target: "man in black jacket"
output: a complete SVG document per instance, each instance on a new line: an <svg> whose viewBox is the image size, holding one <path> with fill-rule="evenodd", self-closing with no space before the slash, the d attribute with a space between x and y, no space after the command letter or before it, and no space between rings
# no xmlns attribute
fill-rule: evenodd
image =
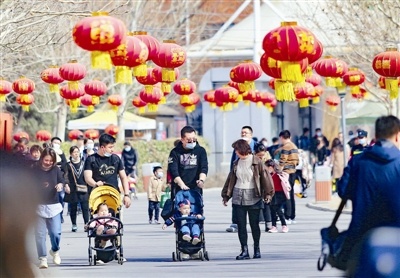
<svg viewBox="0 0 400 278"><path fill-rule="evenodd" d="M204 186L204 183L208 173L208 165L207 154L204 148L197 143L196 132L192 126L184 126L181 131L181 140L173 150L170 153L168 160L168 172L170 173L172 181L171 186L172 190L171 195L171 199L174 199L175 194L180 190L187 190L192 189L198 191L202 196L202 190Z"/></svg>
<svg viewBox="0 0 400 278"><path fill-rule="evenodd" d="M135 177L137 176L137 172L136 167L138 160L138 155L136 150L131 146L130 142L125 142L124 144L124 148L121 155L121 158L125 168L126 175L128 176L132 174L134 174L131 176Z"/></svg>

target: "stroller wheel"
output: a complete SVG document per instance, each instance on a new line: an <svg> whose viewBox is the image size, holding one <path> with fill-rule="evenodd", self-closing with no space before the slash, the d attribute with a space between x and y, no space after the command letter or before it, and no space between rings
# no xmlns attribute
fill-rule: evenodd
<svg viewBox="0 0 400 278"><path fill-rule="evenodd" d="M176 252L172 252L172 259L174 262L177 261L177 257L175 253Z"/></svg>
<svg viewBox="0 0 400 278"><path fill-rule="evenodd" d="M201 261L205 261L204 260L203 252L201 251L198 252L199 258Z"/></svg>
<svg viewBox="0 0 400 278"><path fill-rule="evenodd" d="M178 252L176 253L177 259L178 261L182 261L182 257L180 252Z"/></svg>
<svg viewBox="0 0 400 278"><path fill-rule="evenodd" d="M91 266L93 264L93 260L91 256L89 256L89 265Z"/></svg>
<svg viewBox="0 0 400 278"><path fill-rule="evenodd" d="M121 255L118 259L118 263L121 265L123 265L124 259Z"/></svg>
<svg viewBox="0 0 400 278"><path fill-rule="evenodd" d="M209 258L208 251L204 251L204 257L208 262L209 260Z"/></svg>
<svg viewBox="0 0 400 278"><path fill-rule="evenodd" d="M95 254L93 257L93 264L96 265L97 261L97 257Z"/></svg>

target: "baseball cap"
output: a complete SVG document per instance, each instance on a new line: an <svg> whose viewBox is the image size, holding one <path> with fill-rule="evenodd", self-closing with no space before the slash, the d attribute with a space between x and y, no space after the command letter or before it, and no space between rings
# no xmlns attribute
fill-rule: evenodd
<svg viewBox="0 0 400 278"><path fill-rule="evenodd" d="M368 133L366 132L368 131L360 130L358 132L358 138L362 138L367 137Z"/></svg>

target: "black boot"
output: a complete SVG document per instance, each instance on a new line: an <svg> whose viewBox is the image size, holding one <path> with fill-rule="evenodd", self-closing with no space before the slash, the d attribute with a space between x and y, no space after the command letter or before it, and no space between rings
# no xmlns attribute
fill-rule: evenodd
<svg viewBox="0 0 400 278"><path fill-rule="evenodd" d="M241 251L241 252L236 258L236 260L239 260L250 259L250 257L248 251L248 247L249 246L246 245L242 246Z"/></svg>
<svg viewBox="0 0 400 278"><path fill-rule="evenodd" d="M253 259L256 259L261 258L261 254L259 245L254 245L254 252Z"/></svg>

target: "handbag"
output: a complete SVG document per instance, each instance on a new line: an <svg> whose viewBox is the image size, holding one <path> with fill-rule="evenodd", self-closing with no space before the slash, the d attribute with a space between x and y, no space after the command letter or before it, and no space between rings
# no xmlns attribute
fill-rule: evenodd
<svg viewBox="0 0 400 278"><path fill-rule="evenodd" d="M347 236L347 231L339 232L336 226L337 221L348 199L342 199L338 209L332 222L330 226L322 229L320 231L322 242L322 247L321 254L318 260L317 267L319 271L322 271L328 262L332 267L343 270L347 270L347 264L345 260L340 256L345 240Z"/></svg>
<svg viewBox="0 0 400 278"><path fill-rule="evenodd" d="M168 186L163 194L162 194L160 202L160 207L163 208L165 203L168 200L166 199L170 199L170 189Z"/></svg>
<svg viewBox="0 0 400 278"><path fill-rule="evenodd" d="M88 188L86 184L84 185L82 185L78 184L76 179L74 169L73 169L71 164L69 164L71 168L73 177L76 185L76 192L82 193L86 193L88 192Z"/></svg>
<svg viewBox="0 0 400 278"><path fill-rule="evenodd" d="M171 217L173 215L174 211L174 203L171 198L170 198L166 200L164 204L163 209L161 212L161 216L165 221Z"/></svg>

